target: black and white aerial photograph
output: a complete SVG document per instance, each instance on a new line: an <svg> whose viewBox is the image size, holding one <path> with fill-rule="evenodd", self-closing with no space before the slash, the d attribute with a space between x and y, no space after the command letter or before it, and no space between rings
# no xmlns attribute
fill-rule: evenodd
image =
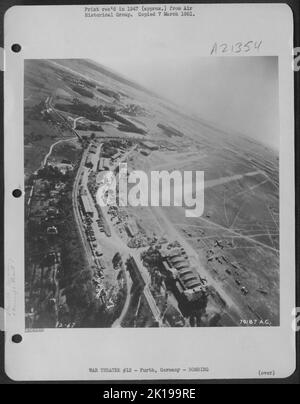
<svg viewBox="0 0 300 404"><path fill-rule="evenodd" d="M106 65L99 59L25 59L24 64L24 154L25 200L25 321L27 330L54 328L132 328L167 327L278 327L280 323L279 208L279 111L278 58L271 56L240 57L236 56L187 58L160 64L155 59L152 64L138 59L124 61L124 65ZM110 173L115 179L115 203L100 204L98 193ZM203 205L197 214L191 214L187 199L197 201L197 176L187 175L203 172L204 182L201 191ZM129 190L139 203L121 202L120 189L124 176ZM175 183L178 178L185 194L185 185L192 193L180 204ZM157 198L150 198L151 178L161 174ZM167 206L160 201L169 193L172 203ZM144 188L139 186L146 179L150 179Z"/></svg>

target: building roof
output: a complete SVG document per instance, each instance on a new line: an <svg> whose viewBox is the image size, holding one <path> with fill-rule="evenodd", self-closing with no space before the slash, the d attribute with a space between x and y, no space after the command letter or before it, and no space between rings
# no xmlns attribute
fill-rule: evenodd
<svg viewBox="0 0 300 404"><path fill-rule="evenodd" d="M96 153L96 152L98 148L95 144L92 144L90 147L89 152L92 153Z"/></svg>
<svg viewBox="0 0 300 404"><path fill-rule="evenodd" d="M88 195L81 195L81 199L85 213L93 213L93 210L89 200L87 196Z"/></svg>
<svg viewBox="0 0 300 404"><path fill-rule="evenodd" d="M118 152L114 154L111 158L114 160L121 156L121 154L122 153Z"/></svg>
<svg viewBox="0 0 300 404"><path fill-rule="evenodd" d="M143 141L142 143L143 145L151 150L157 150L159 147L155 144L151 142L147 141Z"/></svg>
<svg viewBox="0 0 300 404"><path fill-rule="evenodd" d="M188 262L184 262L182 263L176 264L176 267L178 271L181 271L189 268L189 264Z"/></svg>
<svg viewBox="0 0 300 404"><path fill-rule="evenodd" d="M178 248L173 248L172 250L167 252L167 256L168 255L170 259L181 256L182 255L182 251Z"/></svg>
<svg viewBox="0 0 300 404"><path fill-rule="evenodd" d="M191 272L183 275L180 275L180 279L184 282L187 282L193 279L195 280L198 278Z"/></svg>
<svg viewBox="0 0 300 404"><path fill-rule="evenodd" d="M177 258L172 258L169 260L173 263L172 264L176 265L177 264L186 263L188 264L187 260L183 257L175 257Z"/></svg>
<svg viewBox="0 0 300 404"><path fill-rule="evenodd" d="M92 163L93 161L93 156L90 154L89 154L86 159L86 164Z"/></svg>
<svg viewBox="0 0 300 404"><path fill-rule="evenodd" d="M190 267L186 267L182 269L179 269L178 272L181 277L182 276L188 273L191 273Z"/></svg>
<svg viewBox="0 0 300 404"><path fill-rule="evenodd" d="M190 289L191 288L193 288L201 285L199 280L190 280L192 281L188 281L185 286Z"/></svg>

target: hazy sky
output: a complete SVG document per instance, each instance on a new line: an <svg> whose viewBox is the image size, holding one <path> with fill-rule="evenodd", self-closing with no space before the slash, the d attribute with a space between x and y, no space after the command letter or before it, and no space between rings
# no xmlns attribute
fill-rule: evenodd
<svg viewBox="0 0 300 404"><path fill-rule="evenodd" d="M121 60L116 60L110 67L128 77L178 104L183 105L192 112L226 130L231 130L249 136L278 149L279 138L278 93L278 57L194 57L177 57L169 54L159 59L132 57Z"/></svg>

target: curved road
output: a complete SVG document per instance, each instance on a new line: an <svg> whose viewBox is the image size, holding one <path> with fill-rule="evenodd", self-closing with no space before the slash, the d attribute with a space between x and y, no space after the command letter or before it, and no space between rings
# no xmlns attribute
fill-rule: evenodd
<svg viewBox="0 0 300 404"><path fill-rule="evenodd" d="M45 157L44 158L41 165L42 168L45 167L46 164L48 159L52 153L53 149L56 145L60 143L69 141L77 139L76 137L71 137L73 138L65 139L61 139L57 141L51 145L49 150Z"/></svg>

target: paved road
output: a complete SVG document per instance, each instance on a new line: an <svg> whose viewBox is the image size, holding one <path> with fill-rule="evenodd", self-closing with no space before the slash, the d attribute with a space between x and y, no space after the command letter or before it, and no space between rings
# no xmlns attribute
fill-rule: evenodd
<svg viewBox="0 0 300 404"><path fill-rule="evenodd" d="M161 325L162 325L161 315L160 311L152 294L149 287L151 283L151 279L147 269L144 266L140 258L139 253L140 255L140 250L130 249L124 241L118 234L112 224L106 211L106 209L102 209L102 213L107 221L110 227L112 236L110 240L113 243L117 246L117 250L121 253L124 260L127 260L130 256L134 258L135 261L141 275L145 283L145 286L143 292L155 320Z"/></svg>
<svg viewBox="0 0 300 404"><path fill-rule="evenodd" d="M129 306L131 298L131 293L130 293L132 285L132 281L125 267L124 269L123 267L126 278L126 286L127 290L125 303L122 309L122 311L120 315L114 322L111 327L113 328L117 328L121 327L121 325L127 313Z"/></svg>
<svg viewBox="0 0 300 404"><path fill-rule="evenodd" d="M90 249L89 245L86 238L85 232L81 218L78 205L78 189L82 171L84 169L84 165L88 151L88 149L87 149L83 151L82 157L76 176L73 187L72 196L72 203L74 214L74 215L76 222L85 251L87 260L88 260L89 265L93 265L94 264L92 255Z"/></svg>
<svg viewBox="0 0 300 404"><path fill-rule="evenodd" d="M143 292L155 319L161 326L162 324L160 311L157 306L154 298L149 288L149 284L151 283L150 277L146 269L143 265L137 252L133 252L117 234L114 228L111 228L112 234L111 242L116 245L117 251L121 251L128 259L131 254L133 256L146 285ZM87 257L90 265L94 264L92 254L88 243L86 237L78 207L78 189L82 171L84 169L84 165L88 151L88 149L83 153L80 165L78 169L73 188L72 201L76 222L80 233ZM121 314L124 317L129 306L130 298L130 290L129 286L130 282L128 278L127 279L127 284L128 286L126 302ZM116 328L121 322L122 318L121 318L113 324ZM105 218L111 227L112 226L108 217ZM101 213L106 216L104 208ZM83 186L87 186L87 184L83 184ZM128 276L127 272L125 272L127 277ZM100 151L102 146L100 145Z"/></svg>
<svg viewBox="0 0 300 404"><path fill-rule="evenodd" d="M73 130L76 130L77 122L78 121L84 118L82 117L78 117L74 119L73 122Z"/></svg>
<svg viewBox="0 0 300 404"><path fill-rule="evenodd" d="M67 125L72 132L81 140L82 140L82 136L73 128L73 124L72 126L65 117L66 116L62 115L60 111L59 111L53 106L52 101L53 101L52 97L47 97L46 101L45 102L46 108L47 108L51 109L54 113L58 115L60 119L62 119Z"/></svg>
<svg viewBox="0 0 300 404"><path fill-rule="evenodd" d="M58 144L63 142L72 141L76 139L74 136L73 138L65 139L61 139L57 141L51 145L49 150L47 154L44 158L41 167L42 165L42 169L47 163L47 161L50 156L52 153L54 147Z"/></svg>
<svg viewBox="0 0 300 404"><path fill-rule="evenodd" d="M145 283L145 286L143 291L146 299L151 310L155 320L162 326L161 313L152 294L150 290L151 280L148 270L145 268L141 260L139 255L139 251L130 251L130 255L133 257L141 275Z"/></svg>

